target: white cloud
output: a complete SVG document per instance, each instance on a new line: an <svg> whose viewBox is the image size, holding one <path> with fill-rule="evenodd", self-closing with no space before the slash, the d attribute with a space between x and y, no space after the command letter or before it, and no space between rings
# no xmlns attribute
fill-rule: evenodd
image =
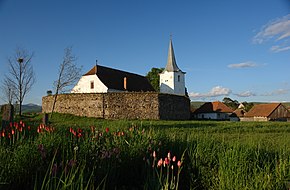
<svg viewBox="0 0 290 190"><path fill-rule="evenodd" d="M232 93L231 89L222 87L220 86L215 86L217 87L213 87L208 93L201 94L203 93L197 93L195 92L189 93L189 96L192 98L209 98L221 96L227 96Z"/></svg>
<svg viewBox="0 0 290 190"><path fill-rule="evenodd" d="M228 67L231 68L244 68L255 67L258 65L254 62L252 61L248 61L246 62L231 64L229 64Z"/></svg>
<svg viewBox="0 0 290 190"><path fill-rule="evenodd" d="M290 49L290 46L282 47L284 46L277 45L276 46L272 46L270 50L273 52L277 53L278 52L286 51Z"/></svg>
<svg viewBox="0 0 290 190"><path fill-rule="evenodd" d="M271 42L278 43L287 43L287 39L289 39L290 35L290 14L278 19L270 21L270 22L262 27L259 33L254 36L253 41L253 42L257 44L261 44L269 40L274 40ZM270 50L274 52L279 52L289 50L290 48L288 45L284 45L284 48L279 45L274 45Z"/></svg>
<svg viewBox="0 0 290 190"><path fill-rule="evenodd" d="M268 93L261 94L261 96L270 96L281 95L288 94L289 93L289 89L280 89L270 92L266 92Z"/></svg>
<svg viewBox="0 0 290 190"><path fill-rule="evenodd" d="M247 97L256 96L256 94L250 91L244 91L246 92L242 92L237 94L234 94L239 97Z"/></svg>

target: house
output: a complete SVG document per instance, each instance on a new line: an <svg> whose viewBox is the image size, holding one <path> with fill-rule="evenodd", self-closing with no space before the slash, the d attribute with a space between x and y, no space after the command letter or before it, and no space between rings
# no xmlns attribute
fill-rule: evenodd
<svg viewBox="0 0 290 190"><path fill-rule="evenodd" d="M71 93L96 93L119 92L126 91L131 92L146 92L155 91L154 89L146 77L140 75L127 72L115 69L114 69L99 65L95 65L92 69L82 76L76 86L72 89Z"/></svg>
<svg viewBox="0 0 290 190"><path fill-rule="evenodd" d="M168 54L167 64L164 70L163 71L160 75L160 92L163 93L179 95L186 95L185 80L185 72L184 72L177 66L174 52L172 43L172 39L170 39Z"/></svg>
<svg viewBox="0 0 290 190"><path fill-rule="evenodd" d="M289 120L290 116L290 113L285 106L280 103L271 103L267 104L258 104L253 107L250 111L245 114L245 117L241 118L241 121L285 121Z"/></svg>
<svg viewBox="0 0 290 190"><path fill-rule="evenodd" d="M201 107L196 110L195 110L193 114L195 119L202 119L219 120L229 120L229 115L234 111L223 103L218 101L215 102L210 102L204 103Z"/></svg>
<svg viewBox="0 0 290 190"><path fill-rule="evenodd" d="M243 108L238 108L228 117L230 117L230 121L240 121L240 118L244 117L244 116L246 112Z"/></svg>

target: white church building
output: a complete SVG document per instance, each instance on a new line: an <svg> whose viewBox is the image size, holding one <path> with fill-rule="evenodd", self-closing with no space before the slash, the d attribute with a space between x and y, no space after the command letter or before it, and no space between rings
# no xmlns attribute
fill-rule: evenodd
<svg viewBox="0 0 290 190"><path fill-rule="evenodd" d="M186 95L185 80L185 72L184 72L177 66L173 47L172 43L172 39L170 39L168 54L167 64L164 70L160 75L160 92L163 93L181 95Z"/></svg>
<svg viewBox="0 0 290 190"><path fill-rule="evenodd" d="M76 85L72 90L71 93L96 93L119 92L154 92L154 89L146 77L140 75L102 66L96 64L92 69L82 76ZM163 72L159 74L160 78L160 93L172 94L177 95L186 96L185 79L185 72L179 69L176 63L172 42L172 39L170 39L168 54L167 64Z"/></svg>

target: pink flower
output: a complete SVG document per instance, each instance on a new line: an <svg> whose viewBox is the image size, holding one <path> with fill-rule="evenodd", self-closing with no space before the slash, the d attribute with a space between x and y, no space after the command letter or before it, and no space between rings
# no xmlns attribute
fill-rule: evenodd
<svg viewBox="0 0 290 190"><path fill-rule="evenodd" d="M153 157L156 158L156 152L154 151L153 153Z"/></svg>
<svg viewBox="0 0 290 190"><path fill-rule="evenodd" d="M176 161L176 157L175 155L172 159L173 163L174 162Z"/></svg>
<svg viewBox="0 0 290 190"><path fill-rule="evenodd" d="M177 162L177 165L180 169L181 165L181 161L180 160Z"/></svg>
<svg viewBox="0 0 290 190"><path fill-rule="evenodd" d="M171 158L171 154L172 153L168 152L167 157L170 161Z"/></svg>

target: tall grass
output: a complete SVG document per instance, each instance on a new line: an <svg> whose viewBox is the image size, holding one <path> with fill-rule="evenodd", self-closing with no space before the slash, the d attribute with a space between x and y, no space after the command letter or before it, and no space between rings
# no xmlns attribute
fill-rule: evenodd
<svg viewBox="0 0 290 190"><path fill-rule="evenodd" d="M0 189L120 189L240 189L289 189L290 175L290 123L215 122L205 121L149 121L103 120L91 118L86 118L60 114L55 114L48 127L40 124L42 117L30 118L22 122L18 122L5 129L5 135L0 137ZM182 169L178 174L177 165L171 168L172 161L160 167L156 167L160 158L164 161L169 153L179 159L183 158ZM155 161L155 168L152 167L154 150L158 157Z"/></svg>

